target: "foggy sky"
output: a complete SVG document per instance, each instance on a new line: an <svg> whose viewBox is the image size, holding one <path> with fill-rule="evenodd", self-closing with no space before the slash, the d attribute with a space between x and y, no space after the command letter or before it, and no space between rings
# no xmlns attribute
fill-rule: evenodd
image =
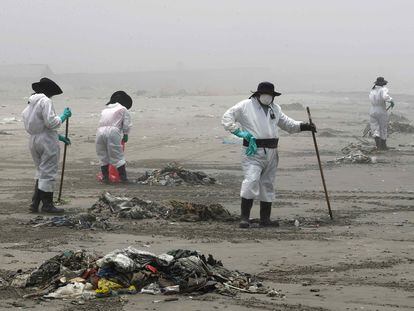
<svg viewBox="0 0 414 311"><path fill-rule="evenodd" d="M378 1L366 0L292 0L288 1L264 0L150 0L144 1L112 0L0 0L0 19L0 64L21 64L34 63L49 64L56 73L77 72L115 72L151 70L247 67L271 67L284 76L308 79L338 79L338 83L343 84L353 79L371 80L380 74L408 86L413 79L414 25L412 14L414 10L414 1L408 0Z"/></svg>

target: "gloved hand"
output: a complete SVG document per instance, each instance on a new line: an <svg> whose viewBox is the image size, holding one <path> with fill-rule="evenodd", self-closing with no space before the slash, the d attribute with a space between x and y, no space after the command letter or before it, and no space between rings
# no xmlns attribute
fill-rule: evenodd
<svg viewBox="0 0 414 311"><path fill-rule="evenodd" d="M394 101L390 101L390 106L392 109L395 105Z"/></svg>
<svg viewBox="0 0 414 311"><path fill-rule="evenodd" d="M316 133L317 132L316 127L313 123L309 124L311 123L301 123L300 126L300 130L303 131L311 131Z"/></svg>
<svg viewBox="0 0 414 311"><path fill-rule="evenodd" d="M71 143L70 139L65 137L66 136L60 135L58 137L59 141L61 141L65 143L65 145L70 145Z"/></svg>
<svg viewBox="0 0 414 311"><path fill-rule="evenodd" d="M250 139L253 138L253 135L247 131L242 131L239 129L238 129L235 131L231 133L238 137L242 138L248 141L249 143L250 141Z"/></svg>
<svg viewBox="0 0 414 311"><path fill-rule="evenodd" d="M128 142L128 135L126 134L124 134L122 140L125 144L126 143Z"/></svg>
<svg viewBox="0 0 414 311"><path fill-rule="evenodd" d="M257 153L257 149L256 140L254 137L252 137L249 142L249 145L247 149L246 150L246 155L248 156L252 156L256 154Z"/></svg>
<svg viewBox="0 0 414 311"><path fill-rule="evenodd" d="M66 107L63 112L61 116L60 116L62 123L66 120L72 116L72 112L71 112L70 108Z"/></svg>

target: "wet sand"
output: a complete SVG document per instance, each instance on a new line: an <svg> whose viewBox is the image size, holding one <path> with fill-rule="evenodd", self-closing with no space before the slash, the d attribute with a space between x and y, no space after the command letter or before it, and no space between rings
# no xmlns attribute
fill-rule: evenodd
<svg viewBox="0 0 414 311"><path fill-rule="evenodd" d="M261 276L266 285L285 293L285 298L274 298L253 294L241 294L234 298L212 294L200 296L178 296L179 301L152 303L165 297L142 295L125 296L89 301L84 305L74 305L69 301L37 301L21 298L26 291L0 287L0 309L27 308L47 310L210 310L218 309L237 310L412 310L414 305L414 148L414 134L393 134L388 141L395 149L376 154L381 163L371 164L325 165L325 173L335 219L331 222L328 215L312 140L309 133L281 134L279 151L280 159L277 181L277 198L272 210L272 217L282 220L279 228L242 230L234 223L173 223L166 221L138 221L122 220L123 228L113 232L42 227L34 228L23 224L34 216L26 212L32 194L34 169L27 146L28 137L20 121L5 122L4 118L19 118L26 99L3 98L0 107L0 130L13 135L0 135L0 277L10 271L35 267L44 260L65 249L85 249L102 253L131 245L157 253L180 247L200 250L222 260L225 266ZM177 161L189 169L202 170L216 178L220 184L209 186L187 186L171 187L140 185L102 185L95 180L99 167L95 152L94 137L100 111L106 100L97 98L56 97L55 106L59 113L68 104L74 112L69 126L72 145L69 149L63 198L70 200L64 207L69 215L84 211L94 203L103 191L158 200L180 199L203 203L219 203L235 213L239 213L239 190L242 177L240 166L240 142L222 130L220 119L225 110L245 96L233 96L166 98L136 98L132 109L134 126L126 149L129 177L133 179L148 169L159 168L172 161ZM340 150L350 142L356 142L355 136L360 137L368 116L369 101L359 96L342 97L323 94L294 94L280 97L280 104L299 102L310 107L319 131L331 133L318 138L323 163L341 155ZM395 109L414 121L414 107L403 101ZM290 116L298 120L307 120L304 111L285 111ZM256 203L251 216L258 217L258 207ZM294 219L299 219L300 227L294 227Z"/></svg>

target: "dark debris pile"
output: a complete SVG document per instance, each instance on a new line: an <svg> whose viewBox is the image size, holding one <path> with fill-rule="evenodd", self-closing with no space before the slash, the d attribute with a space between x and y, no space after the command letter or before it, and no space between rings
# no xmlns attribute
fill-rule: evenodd
<svg viewBox="0 0 414 311"><path fill-rule="evenodd" d="M164 168L146 172L135 181L140 184L157 185L167 186L188 185L206 185L215 184L216 180L205 173L200 171L191 171L185 169L177 163L173 162L166 165Z"/></svg>
<svg viewBox="0 0 414 311"><path fill-rule="evenodd" d="M109 231L117 229L121 226L115 225L110 221L109 217L103 217L89 213L80 213L82 214L68 216L68 215L48 217L42 216L38 216L28 221L26 224L34 228L39 227L67 227L81 230L82 229L101 229Z"/></svg>
<svg viewBox="0 0 414 311"><path fill-rule="evenodd" d="M165 219L188 222L205 221L232 221L237 220L237 216L232 214L220 204L213 204L207 205L189 202L177 201L173 200L161 203L145 200L135 197L130 198L126 197L116 197L106 191L89 210L89 213L96 215L105 215L109 214L118 216L119 218L140 219Z"/></svg>
<svg viewBox="0 0 414 311"><path fill-rule="evenodd" d="M131 247L115 250L101 257L81 251L65 251L43 262L38 268L25 272L20 271L10 276L11 287L29 288L33 290L24 297L28 298L43 297L43 298L90 299L115 295L143 293L152 294L204 293L214 291L222 294L233 295L242 292L267 294L269 290L254 276L224 267L221 261L217 260L211 255L206 256L197 251L178 249L159 255Z"/></svg>

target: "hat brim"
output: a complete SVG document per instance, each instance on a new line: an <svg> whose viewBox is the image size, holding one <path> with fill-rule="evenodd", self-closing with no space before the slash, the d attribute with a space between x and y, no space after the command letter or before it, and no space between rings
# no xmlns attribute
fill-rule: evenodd
<svg viewBox="0 0 414 311"><path fill-rule="evenodd" d="M32 83L32 89L37 93L44 93L50 95L50 96L59 95L63 93L62 89L54 82L50 80L47 82L41 82L43 81Z"/></svg>
<svg viewBox="0 0 414 311"><path fill-rule="evenodd" d="M112 94L111 99L106 105L112 104L117 102L118 103L125 107L125 108L129 110L132 106L133 100L132 102L132 98L129 95L124 92L124 93L113 96Z"/></svg>
<svg viewBox="0 0 414 311"><path fill-rule="evenodd" d="M384 80L385 81L379 81L381 82L375 81L374 83L375 85L382 86L387 85L388 81Z"/></svg>
<svg viewBox="0 0 414 311"><path fill-rule="evenodd" d="M248 98L251 98L256 95L263 94L271 95L275 97L282 95L282 93L277 92L269 93L265 92L251 91L252 95Z"/></svg>

